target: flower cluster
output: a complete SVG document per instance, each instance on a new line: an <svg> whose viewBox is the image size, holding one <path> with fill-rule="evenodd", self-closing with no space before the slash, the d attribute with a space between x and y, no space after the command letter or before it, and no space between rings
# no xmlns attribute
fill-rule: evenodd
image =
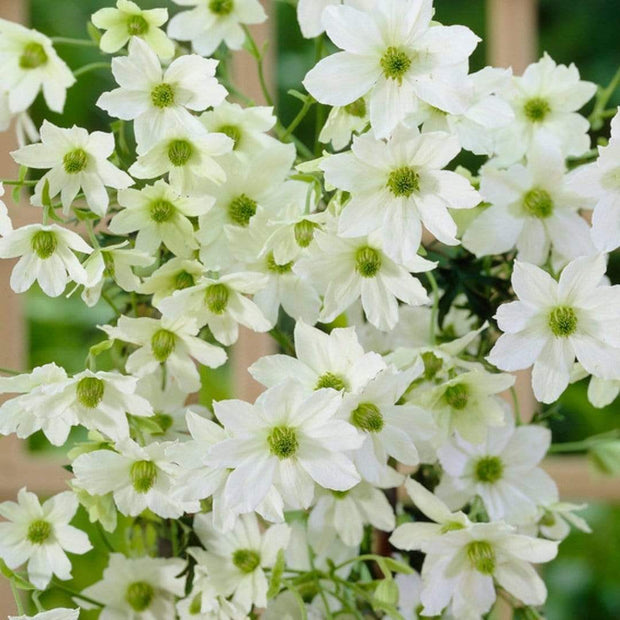
<svg viewBox="0 0 620 620"><path fill-rule="evenodd" d="M60 113L75 78L44 35L0 20L0 57L7 72L0 90L0 126L15 119L22 146L11 154L24 171L15 191L34 186L30 200L43 222L14 229L4 203L0 202L0 258L18 258L10 280L14 292L25 292L36 282L50 298L79 290L87 307L107 302L116 315L88 356L88 368L72 376L53 362L0 380L0 392L14 395L0 406L0 433L26 438L40 430L54 446L69 446L71 489L43 502L23 488L16 502L0 503L0 557L14 586L43 590L71 579L71 555L90 551L89 535L70 524L80 506L102 534L125 530L127 549L110 544L102 577L72 597L80 609L100 609L100 618L244 620L262 608L266 619L342 616L480 619L492 609L500 590L528 613L546 602L546 588L532 565L551 561L571 525L589 532L577 506L560 502L557 486L541 466L552 440L545 423L525 423L514 399L514 371L532 367L532 388L539 403L555 403L571 381L590 375L590 398L599 407L612 401L620 390L620 288L606 280L608 254L620 246L620 114L606 109L607 90L597 100L598 121L614 116L609 144L590 151L590 122L579 111L595 95L596 85L581 80L576 67L558 65L546 54L519 76L492 67L470 74L469 59L480 39L466 27L438 24L431 0L300 0L296 8L303 36L328 38L339 51L320 59L304 78L303 109L290 127L283 127L271 107L241 106L225 67L229 52L247 44L262 71L263 57L247 27L267 19L259 0L175 0L183 9L168 23L167 9L142 10L135 2L122 0L92 15L93 45L112 55L110 68L118 87L99 94L95 105L113 120L110 133L44 123L35 129L26 112L41 88L49 109ZM241 326L274 336L282 351L260 358L247 370L266 390L252 403L230 398L202 408L203 377L226 363ZM317 134L315 155L293 134L301 119L318 104L332 107ZM480 170L468 171L451 164L463 150L486 158ZM475 272L478 293L456 287L465 261ZM80 611L66 608L39 612L39 620L73 620ZM412 568L408 551L424 553L419 573ZM70 431L79 426L88 430L87 440L76 444Z"/></svg>

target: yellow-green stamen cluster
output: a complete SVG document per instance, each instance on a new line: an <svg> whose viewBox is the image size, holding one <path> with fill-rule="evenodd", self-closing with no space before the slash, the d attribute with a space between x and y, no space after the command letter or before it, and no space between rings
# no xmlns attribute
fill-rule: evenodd
<svg viewBox="0 0 620 620"><path fill-rule="evenodd" d="M228 15L233 11L234 5L234 0L210 0L209 5L208 5L211 12L216 14L220 16L224 16Z"/></svg>
<svg viewBox="0 0 620 620"><path fill-rule="evenodd" d="M404 166L392 171L388 177L387 186L388 188L394 196L408 198L415 192L419 191L419 175L412 167Z"/></svg>
<svg viewBox="0 0 620 620"><path fill-rule="evenodd" d="M23 69L35 69L45 65L48 61L48 56L43 46L36 42L30 42L25 46L19 59L19 66Z"/></svg>
<svg viewBox="0 0 620 620"><path fill-rule="evenodd" d="M180 290L191 287L195 285L195 279L193 275L186 271L181 271L175 276L174 285L175 290Z"/></svg>
<svg viewBox="0 0 620 620"><path fill-rule="evenodd" d="M228 213L231 220L235 223L246 228L248 226L251 218L256 214L257 208L257 202L243 193L231 201L228 208Z"/></svg>
<svg viewBox="0 0 620 620"><path fill-rule="evenodd" d="M241 139L242 135L240 128L236 126L232 125L227 125L220 127L217 131L224 134L228 137L232 139L234 143L233 150L236 150L238 146Z"/></svg>
<svg viewBox="0 0 620 620"><path fill-rule="evenodd" d="M77 174L83 171L88 166L89 156L83 149L79 148L65 154L63 158L63 165L64 169L67 174Z"/></svg>
<svg viewBox="0 0 620 620"><path fill-rule="evenodd" d="M267 268L273 272L281 275L286 274L291 272L294 264L292 261L284 264L280 264L276 263L273 253L274 252L270 252L267 257Z"/></svg>
<svg viewBox="0 0 620 620"><path fill-rule="evenodd" d="M191 158L194 150L192 145L188 140L178 139L170 142L168 148L168 158L172 165L176 167L181 167L187 164Z"/></svg>
<svg viewBox="0 0 620 620"><path fill-rule="evenodd" d="M79 403L84 407L92 409L97 407L102 400L105 392L105 383L100 379L96 377L83 377L78 383L76 389L76 397Z"/></svg>
<svg viewBox="0 0 620 620"><path fill-rule="evenodd" d="M350 421L352 425L361 430L371 433L378 433L384 428L384 419L378 407L371 403L361 403L351 414Z"/></svg>
<svg viewBox="0 0 620 620"><path fill-rule="evenodd" d="M40 230L34 234L31 240L31 245L34 252L39 259L48 259L53 255L57 247L57 239L55 233L51 231Z"/></svg>
<svg viewBox="0 0 620 620"><path fill-rule="evenodd" d="M465 409L469 400L469 387L465 384L455 384L446 388L443 397L447 404L452 408L459 411Z"/></svg>
<svg viewBox="0 0 620 620"><path fill-rule="evenodd" d="M339 391L347 389L347 384L344 378L331 372L327 372L320 376L315 387L315 390L326 388L331 388Z"/></svg>
<svg viewBox="0 0 620 620"><path fill-rule="evenodd" d="M375 277L381 268L382 262L382 258L380 252L373 248L367 246L358 249L355 256L355 266L356 270L362 277L367 278Z"/></svg>
<svg viewBox="0 0 620 620"><path fill-rule="evenodd" d="M150 204L149 209L150 216L153 221L157 223L164 223L170 221L174 216L177 208L170 202L164 199L154 201Z"/></svg>
<svg viewBox="0 0 620 620"><path fill-rule="evenodd" d="M481 458L475 463L474 474L476 481L488 484L493 484L502 478L504 469L504 466L500 458L496 456L486 456Z"/></svg>
<svg viewBox="0 0 620 620"><path fill-rule="evenodd" d="M315 230L318 225L310 220L303 220L295 224L294 230L295 240L300 247L305 248L309 246L313 239Z"/></svg>
<svg viewBox="0 0 620 620"><path fill-rule="evenodd" d="M523 207L527 214L540 219L545 219L549 217L553 214L554 206L553 200L549 192L541 188L533 188L527 192L523 198Z"/></svg>
<svg viewBox="0 0 620 620"><path fill-rule="evenodd" d="M157 476L157 466L152 461L142 460L133 463L130 469L130 476L133 488L138 494L145 494L152 488L155 483Z"/></svg>
<svg viewBox="0 0 620 620"><path fill-rule="evenodd" d="M401 83L404 76L411 67L412 61L406 52L396 47L390 46L383 55L380 61L380 65L386 78L395 80Z"/></svg>
<svg viewBox="0 0 620 620"><path fill-rule="evenodd" d="M162 109L172 106L175 102L175 89L169 84L165 83L161 83L151 90L151 101L155 107Z"/></svg>
<svg viewBox="0 0 620 620"><path fill-rule="evenodd" d="M147 610L149 608L155 597L155 590L153 586L146 582L134 582L128 586L125 596L125 600L133 610L139 612Z"/></svg>
<svg viewBox="0 0 620 620"><path fill-rule="evenodd" d="M271 429L269 434L267 440L271 453L281 459L285 459L293 457L296 453L299 447L299 443L295 429L287 426L279 426Z"/></svg>
<svg viewBox="0 0 620 620"><path fill-rule="evenodd" d="M367 107L366 102L364 98L360 98L353 102L354 103L349 104L344 107L346 113L351 116L358 118L364 118L367 113Z"/></svg>
<svg viewBox="0 0 620 620"><path fill-rule="evenodd" d="M144 35L149 29L149 24L145 18L141 15L136 15L131 16L127 21L127 29L128 33L132 36L137 36Z"/></svg>
<svg viewBox="0 0 620 620"><path fill-rule="evenodd" d="M33 544L40 545L46 542L52 534L52 527L50 523L42 519L34 520L29 524L26 537L29 542Z"/></svg>
<svg viewBox="0 0 620 620"><path fill-rule="evenodd" d="M534 97L526 102L523 109L526 117L533 122L542 122L552 110L548 101L540 97Z"/></svg>
<svg viewBox="0 0 620 620"><path fill-rule="evenodd" d="M554 335L561 338L568 337L576 332L578 323L578 318L574 308L567 306L557 306L551 311L548 318L548 325Z"/></svg>
<svg viewBox="0 0 620 620"><path fill-rule="evenodd" d="M492 575L495 569L496 563L496 559L495 552L492 545L488 542L484 541L473 541L467 547L467 556L472 567L479 572L486 575Z"/></svg>
<svg viewBox="0 0 620 620"><path fill-rule="evenodd" d="M254 572L260 565L260 556L258 552L248 549L239 549L234 552L232 560L234 565L244 574L248 574Z"/></svg>
<svg viewBox="0 0 620 620"><path fill-rule="evenodd" d="M160 329L154 333L151 339L151 346L154 357L158 362L163 363L167 360L174 350L176 345L177 336L171 331L164 329Z"/></svg>
<svg viewBox="0 0 620 620"><path fill-rule="evenodd" d="M216 315L223 314L228 306L229 296L229 289L223 284L212 284L205 291L205 302L209 311Z"/></svg>

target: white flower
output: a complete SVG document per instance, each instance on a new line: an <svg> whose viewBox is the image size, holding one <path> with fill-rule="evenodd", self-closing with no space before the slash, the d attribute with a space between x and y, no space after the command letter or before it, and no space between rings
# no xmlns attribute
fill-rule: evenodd
<svg viewBox="0 0 620 620"><path fill-rule="evenodd" d="M314 38L321 34L324 30L322 23L322 16L324 9L328 6L341 4L341 0L299 0L297 7L297 18L301 29L302 35L306 38Z"/></svg>
<svg viewBox="0 0 620 620"><path fill-rule="evenodd" d="M588 507L586 504L579 505L556 501L543 507L543 513L538 522L537 527L541 535L548 539L562 541L570 534L571 525L582 532L591 533L592 531L585 520L573 513L584 509Z"/></svg>
<svg viewBox="0 0 620 620"><path fill-rule="evenodd" d="M194 286L199 279L205 272L204 266L199 262L195 260L187 260L175 257L166 262L141 283L138 289L140 293L153 295L152 300L152 304L157 306L161 300L172 295L176 290L180 290Z"/></svg>
<svg viewBox="0 0 620 620"><path fill-rule="evenodd" d="M369 322L381 330L388 331L394 328L398 321L399 311L398 299L411 307L429 303L428 295L419 280L411 275L408 270L391 260L378 242L378 235L345 239L326 232L317 232L314 236L315 243L311 245L305 256L297 262L294 268L296 272L308 278L324 295L320 319L324 323L328 323L347 310L359 297ZM417 256L415 265L410 261L408 268L418 271L430 271L436 264Z"/></svg>
<svg viewBox="0 0 620 620"><path fill-rule="evenodd" d="M77 234L54 224L50 226L35 224L15 229L0 240L0 258L20 258L12 272L10 282L11 288L17 293L22 293L28 290L36 280L44 292L51 297L57 297L63 293L69 281L73 281L79 284L87 284L88 275L73 251L89 254L94 250Z"/></svg>
<svg viewBox="0 0 620 620"><path fill-rule="evenodd" d="M595 163L580 167L571 173L569 183L569 188L588 199L596 202L592 219L592 239L599 250L607 252L612 251L620 246L620 111L611 122L611 138L608 145L604 147L599 147L599 156Z"/></svg>
<svg viewBox="0 0 620 620"><path fill-rule="evenodd" d="M510 251L516 246L519 260L541 266L547 261L550 249L555 263L563 264L576 257L596 253L590 237L590 228L579 213L580 209L588 206L576 192L568 187L566 172L565 158L554 143L534 142L527 154L527 166L518 163L507 170L499 170L492 166L484 166L481 172L480 194L490 205L468 226L463 238L463 246L478 256L500 254Z"/></svg>
<svg viewBox="0 0 620 620"><path fill-rule="evenodd" d="M320 142L326 144L331 142L332 146L335 151L343 150L351 141L353 134L361 134L369 122L369 117L366 100L362 97L356 101L346 106L332 108L324 125L320 133L319 138Z"/></svg>
<svg viewBox="0 0 620 620"><path fill-rule="evenodd" d="M0 523L0 556L10 569L15 569L28 561L28 579L39 590L45 590L54 575L63 581L71 579L71 563L64 552L83 554L93 548L86 534L80 530L69 525L78 508L78 500L70 490L54 496L41 505L36 495L23 488L18 493L17 503L9 501L0 504L0 515L8 521Z"/></svg>
<svg viewBox="0 0 620 620"><path fill-rule="evenodd" d="M365 95L369 96L371 126L377 137L386 138L414 110L419 100L451 113L461 113L464 109L465 101L457 69L471 55L479 40L467 27L430 25L433 12L432 0L382 0L371 10L364 12L348 6L328 6L323 13L323 24L330 39L343 51L323 59L305 78L304 83L309 93L322 103L334 106L349 105Z"/></svg>
<svg viewBox="0 0 620 620"><path fill-rule="evenodd" d="M41 143L29 145L11 153L15 161L30 168L41 169L50 169L37 183L32 202L41 207L45 185L49 183L49 197L53 198L60 193L64 215L68 214L72 204L81 189L84 192L87 204L93 212L100 216L105 215L109 204L109 197L106 188L125 189L134 183L131 177L107 160L115 150L114 137L112 133L94 132L89 135L88 130L74 126L70 129L60 128L44 120L41 130Z"/></svg>
<svg viewBox="0 0 620 620"><path fill-rule="evenodd" d="M310 390L325 388L357 392L361 389L386 366L381 356L373 352L365 353L359 342L354 328L336 328L329 335L316 328L307 325L301 321L297 321L294 332L294 339L297 358L284 355L272 355L261 358L249 368L250 374L258 381L269 388L288 379L294 379Z"/></svg>
<svg viewBox="0 0 620 620"><path fill-rule="evenodd" d="M80 609L57 608L52 610L39 613L33 616L28 616L24 615L18 616L9 616L7 620L78 620Z"/></svg>
<svg viewBox="0 0 620 620"><path fill-rule="evenodd" d="M115 445L118 452L106 449L93 451L79 456L73 463L76 486L85 490L94 495L103 495L112 492L118 509L122 514L135 517L148 508L154 513L163 518L177 519L186 512L198 512L199 506L198 502L181 501L174 493L181 470L166 457L166 449L172 444L166 443L153 443L143 448L129 438Z"/></svg>
<svg viewBox="0 0 620 620"><path fill-rule="evenodd" d="M207 179L219 184L226 179L224 171L214 158L230 152L233 146L233 141L222 133L209 134L201 124L191 130L179 125L166 132L166 136L154 145L146 153L140 154L137 160L129 169L130 174L141 179L153 179L168 173L169 182L179 192L187 195L204 193L204 185Z"/></svg>
<svg viewBox="0 0 620 620"><path fill-rule="evenodd" d="M320 554L325 553L333 543L335 538L339 537L345 545L355 547L361 544L363 539L365 526L370 524L375 528L389 533L395 528L395 519L394 512L384 493L366 482L362 482L348 491L336 492L320 492L315 505L311 510L308 522L308 534L314 550Z"/></svg>
<svg viewBox="0 0 620 620"><path fill-rule="evenodd" d="M176 59L163 71L158 57L145 42L138 38L131 38L128 56L114 58L112 62L112 72L120 88L102 94L96 104L114 117L133 121L138 153L143 154L159 141L167 137L169 131L180 125L191 131L201 126L200 122L190 111L199 112L221 103L227 95L226 89L220 85L215 77L217 61L194 55L184 55Z"/></svg>
<svg viewBox="0 0 620 620"><path fill-rule="evenodd" d="M82 591L84 595L105 604L99 616L100 620L124 620L130 618L138 620L169 620L175 616L174 609L175 597L182 597L185 592L185 577L180 577L186 566L185 560L173 558L168 559L147 557L131 559L117 553L112 553L101 580ZM97 609L93 605L80 601L84 609Z"/></svg>
<svg viewBox="0 0 620 620"><path fill-rule="evenodd" d="M519 300L500 306L496 316L499 327L503 332L487 359L500 369L513 371L533 366L532 384L537 400L547 403L554 402L567 387L575 357L589 373L606 380L619 378L620 360L620 323L617 318L620 305L620 286L600 285L606 269L605 256L599 256L577 258L564 268L558 282L540 268L516 261L512 279L513 288Z"/></svg>
<svg viewBox="0 0 620 620"><path fill-rule="evenodd" d="M192 358L209 367L216 368L224 364L227 358L225 351L221 348L210 344L198 337L200 330L194 319L182 316L172 319L165 317L158 319L145 317L135 318L120 316L116 327L105 325L100 327L110 338L129 342L140 347L128 357L126 364L127 371L138 377L143 377L156 371L159 365L164 365L172 381L185 392L196 392L200 387L200 376Z"/></svg>
<svg viewBox="0 0 620 620"><path fill-rule="evenodd" d="M211 0L207 3L203 0L173 0L177 4L183 6L194 6L191 10L182 12L174 16L170 22L167 34L174 39L184 41L191 41L194 50L204 56L210 56L218 47L222 41L231 49L236 50L241 49L246 36L241 25L250 25L264 22L267 18L264 10L258 0Z"/></svg>
<svg viewBox="0 0 620 620"><path fill-rule="evenodd" d="M212 514L198 514L194 521L194 530L207 551L199 556L200 563L204 565L218 593L224 597L232 596L232 601L249 612L253 605L265 608L267 601L268 580L263 569L273 567L279 552L287 547L290 534L290 528L284 524L274 525L261 533L256 515L242 515L232 531L224 534L214 527Z"/></svg>
<svg viewBox="0 0 620 620"><path fill-rule="evenodd" d="M9 92L8 104L10 112L14 114L25 111L33 103L41 88L47 105L52 111L62 113L66 97L66 90L74 84L76 80L68 67L58 56L49 38L40 33L0 18L0 63L3 68L3 88Z"/></svg>
<svg viewBox="0 0 620 620"><path fill-rule="evenodd" d="M194 577L192 590L188 596L177 603L176 608L180 620L237 620L248 620L249 616L239 604L218 595L211 578L201 560L207 552L196 547L188 548L188 552L197 562L194 567Z"/></svg>
<svg viewBox="0 0 620 620"><path fill-rule="evenodd" d="M194 238L194 227L188 218L202 215L208 211L214 202L210 196L190 197L181 195L163 180L159 180L155 184L147 186L139 190L129 188L118 193L118 202L124 209L114 216L109 226L111 232L122 235L138 231L135 248L148 254L156 254L162 242L176 256L189 258L199 245Z"/></svg>
<svg viewBox="0 0 620 620"><path fill-rule="evenodd" d="M321 164L327 183L351 193L352 199L345 206L340 216L338 233L344 237L357 237L379 231L383 249L395 262L403 265L416 264L422 233L422 222L437 239L449 245L459 244L455 237L457 228L447 208L464 209L475 207L480 201L480 196L463 176L443 169L458 153L460 149L457 138L441 132L421 134L415 129L402 129L387 143L375 139L368 133L353 140L352 152L331 156Z"/></svg>
<svg viewBox="0 0 620 620"><path fill-rule="evenodd" d="M351 460L345 455L346 451L359 448L362 439L352 425L335 417L341 402L341 395L332 390L321 390L311 393L299 383L291 380L269 389L260 396L254 405L238 400L223 401L215 404L215 414L231 437L212 447L209 454L209 462L213 467L234 469L227 481L225 495L232 509L240 513L253 511L274 486L287 506L294 508L307 508L313 500L315 483L334 491L345 491L356 485L361 480Z"/></svg>
<svg viewBox="0 0 620 620"><path fill-rule="evenodd" d="M481 498L491 522L502 520L515 525L525 524L536 520L539 506L551 502L557 495L557 487L551 478L541 469L537 467L546 454L551 441L551 435L548 429L533 425L515 426L510 418L504 427L498 428L489 433L485 443L471 444L457 436L440 448L438 454L444 474L435 492L452 509L460 508L477 496Z"/></svg>
<svg viewBox="0 0 620 620"><path fill-rule="evenodd" d="M581 81L579 72L573 63L569 66L557 65L546 52L538 62L530 65L521 77L513 77L511 85L500 95L513 106L515 118L511 124L497 133L496 140L497 162L505 166L519 161L529 150L533 141L540 138L555 142L565 156L579 156L590 148L590 139L588 135L589 125L588 121L576 112L592 98L596 90L596 85L589 82Z"/></svg>
<svg viewBox="0 0 620 620"><path fill-rule="evenodd" d="M174 320L184 315L196 318L200 327L208 325L217 341L227 346L238 340L238 325L241 324L257 332L266 332L272 327L256 305L246 295L255 293L267 284L267 278L262 274L251 272L237 272L217 279L201 278L195 286L176 291L172 296L161 301L158 306L164 315Z"/></svg>
<svg viewBox="0 0 620 620"><path fill-rule="evenodd" d="M97 28L105 30L99 43L100 48L104 53L114 54L124 47L132 37L138 37L143 40L163 59L169 59L174 55L175 49L174 44L164 33L160 28L168 19L168 11L164 8L159 8L148 10L143 10L135 3L129 0L117 0L116 8L106 7L95 12L91 18L92 22Z"/></svg>
<svg viewBox="0 0 620 620"><path fill-rule="evenodd" d="M588 399L593 406L597 408L602 408L607 406L614 402L620 392L620 379L605 380L595 376L592 376L589 383L587 393Z"/></svg>
<svg viewBox="0 0 620 620"><path fill-rule="evenodd" d="M423 585L421 577L418 573L408 574L399 574L395 576L394 580L398 587L399 596L398 601L398 610L405 620L419 620L418 612L422 606L420 598Z"/></svg>

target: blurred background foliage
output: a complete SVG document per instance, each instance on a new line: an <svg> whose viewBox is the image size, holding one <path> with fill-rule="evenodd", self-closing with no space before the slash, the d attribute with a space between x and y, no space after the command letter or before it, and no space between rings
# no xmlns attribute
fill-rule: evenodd
<svg viewBox="0 0 620 620"><path fill-rule="evenodd" d="M550 593L547 609L549 620L592 619L603 620L620 618L620 506L591 505L584 514L595 532L591 535L575 533L561 545L559 559L544 571ZM564 0L540 0L540 53L546 51L559 63L576 63L584 79L604 84L609 82L620 62L620 0L592 0L568 3ZM30 337L29 362L31 367L54 361L72 372L82 371L89 347L103 338L96 325L109 321L114 314L103 304L89 311L77 296L52 300L33 289L27 296L27 313ZM289 3L277 2L278 78L279 115L285 125L293 119L299 108L300 102L286 94L291 89L301 90L301 79L314 63L316 46L301 37L295 18L294 9ZM573 441L618 427L620 408L618 401L603 410L592 409L586 398L586 385L582 382L569 388L562 398L552 421L554 441ZM65 126L75 123L93 129L105 129L110 119L94 105L100 93L111 88L114 83L108 71L99 71L81 76L79 85L71 89L63 116L52 114L38 103L32 115L38 124L44 118ZM113 4L113 0L30 0L31 25L49 36L86 38L85 25L95 10ZM474 30L483 40L472 58L472 72L486 65L486 16L484 0L436 0L436 18L446 24L465 24ZM74 561L75 588L79 589L99 578L104 566L105 556L94 551ZM204 371L205 386L201 399L204 404L230 395L230 378L225 371ZM73 69L101 59L97 49L58 46L59 53ZM310 115L300 127L299 135L311 146L317 120ZM142 8L167 6L172 14L180 8L165 0L137 0ZM53 592L42 602L69 601L64 594ZM620 282L620 263L615 260L611 270L614 282ZM31 440L32 449L44 449L47 443L39 436ZM128 541L118 534L113 546L122 550ZM91 539L100 547L99 532L91 530ZM620 95L617 91L613 104L620 104ZM87 519L81 514L84 526Z"/></svg>

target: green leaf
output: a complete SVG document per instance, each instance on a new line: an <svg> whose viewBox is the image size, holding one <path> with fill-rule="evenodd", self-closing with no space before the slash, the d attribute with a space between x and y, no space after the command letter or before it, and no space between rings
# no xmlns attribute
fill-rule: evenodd
<svg viewBox="0 0 620 620"><path fill-rule="evenodd" d="M93 220L99 220L100 216L96 214L89 210L85 209L74 208L73 210L78 220L82 221Z"/></svg>
<svg viewBox="0 0 620 620"><path fill-rule="evenodd" d="M274 598L280 591L282 584L282 577L285 566L285 560L284 551L281 549L278 553L277 558L271 573L271 577L267 594L267 600Z"/></svg>
<svg viewBox="0 0 620 620"><path fill-rule="evenodd" d="M0 560L0 572L6 577L11 580L15 587L22 590L36 590L36 588L25 579L13 571L7 566L3 560Z"/></svg>

